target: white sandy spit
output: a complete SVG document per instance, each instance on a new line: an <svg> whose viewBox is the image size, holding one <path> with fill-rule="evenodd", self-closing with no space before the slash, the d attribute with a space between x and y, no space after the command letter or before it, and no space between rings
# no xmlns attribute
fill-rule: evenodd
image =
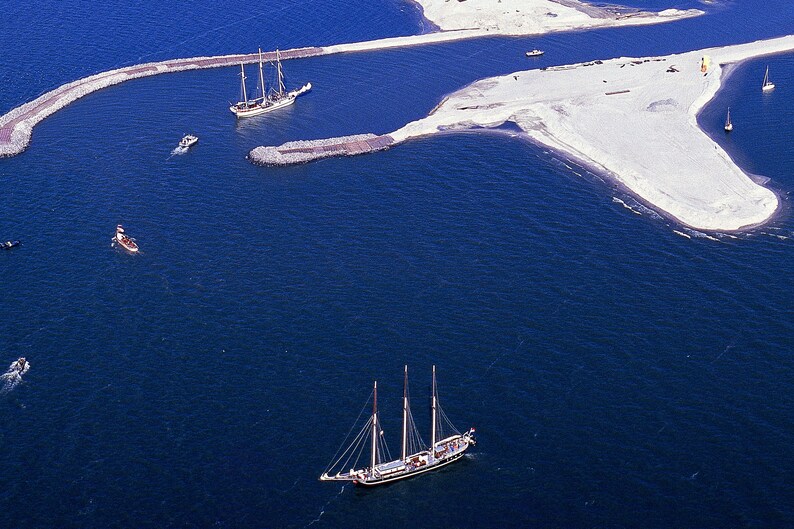
<svg viewBox="0 0 794 529"><path fill-rule="evenodd" d="M550 32L624 25L653 24L701 15L704 12L696 9L685 10L669 9L658 12L650 12L616 6L605 8L595 7L576 0L413 0L422 7L425 17L442 30L477 29L487 30L491 33L510 35L522 35L541 34Z"/></svg>
<svg viewBox="0 0 794 529"><path fill-rule="evenodd" d="M327 55L339 53L357 52L361 52L390 49L423 45L469 39L479 37L488 36L491 34L485 30L473 29L454 31L430 33L398 37L392 37L368 41L341 44L326 46L322 48L322 54Z"/></svg>
<svg viewBox="0 0 794 529"><path fill-rule="evenodd" d="M627 58L523 72L478 81L450 95L426 118L413 122L389 135L397 142L441 131L478 127L496 127L508 121L516 123L534 141L569 154L583 163L608 173L640 197L688 226L708 230L736 230L764 222L774 214L779 201L772 191L756 183L733 162L731 158L698 127L696 117L700 109L714 96L721 84L722 65L758 56L794 50L794 34L776 39L655 58L633 59ZM704 56L709 64L705 75L701 70Z"/></svg>

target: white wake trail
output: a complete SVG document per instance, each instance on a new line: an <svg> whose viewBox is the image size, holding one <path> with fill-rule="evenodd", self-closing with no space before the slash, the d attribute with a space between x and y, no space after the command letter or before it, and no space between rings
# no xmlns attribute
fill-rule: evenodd
<svg viewBox="0 0 794 529"><path fill-rule="evenodd" d="M22 382L22 376L29 371L30 363L26 362L23 368L19 368L18 361L14 361L9 367L6 373L0 375L0 382L2 382L2 387L0 387L0 395L5 395L11 391Z"/></svg>
<svg viewBox="0 0 794 529"><path fill-rule="evenodd" d="M323 506L320 511L316 518L314 519L306 525L305 525L303 529L306 529L311 526L320 521L325 511L331 503L343 493L345 489L345 485L343 485L338 493L334 496L327 502Z"/></svg>

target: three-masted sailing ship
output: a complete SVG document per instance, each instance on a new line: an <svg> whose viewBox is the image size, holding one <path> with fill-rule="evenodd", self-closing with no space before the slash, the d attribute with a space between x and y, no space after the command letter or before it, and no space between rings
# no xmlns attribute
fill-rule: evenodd
<svg viewBox="0 0 794 529"><path fill-rule="evenodd" d="M244 66L241 62L241 94L242 100L229 107L231 112L239 118L255 116L259 115L288 106L294 103L297 97L311 89L311 82L298 89L288 92L285 88L283 72L280 60L280 52L276 50L277 86L272 88L268 91L264 78L262 52L259 48L259 76L257 89L260 96L249 100L246 88L246 79Z"/></svg>
<svg viewBox="0 0 794 529"><path fill-rule="evenodd" d="M463 434L457 431L442 410L438 401L435 370L433 365L431 412L431 441L429 447L424 444L413 420L409 403L407 366L405 366L403 403L403 419L401 453L399 458L393 459L384 440L377 409L377 380L374 384L373 393L373 410L370 418L352 442L318 479L322 481L350 481L359 486L374 486L412 477L440 468L460 459L468 448L476 444L475 429L471 428ZM370 448L369 466L358 468L358 460L368 443Z"/></svg>

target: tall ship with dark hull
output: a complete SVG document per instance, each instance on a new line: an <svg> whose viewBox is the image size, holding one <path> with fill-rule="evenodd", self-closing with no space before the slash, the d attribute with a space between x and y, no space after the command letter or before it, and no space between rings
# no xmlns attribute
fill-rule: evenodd
<svg viewBox="0 0 794 529"><path fill-rule="evenodd" d="M416 427L411 413L408 391L408 378L406 365L404 379L403 415L401 453L399 458L392 458L384 439L378 414L377 399L377 383L375 381L372 396L373 404L372 415L359 433L341 454L320 477L320 481L352 481L355 485L369 487L375 486L409 478L441 468L460 459L470 447L476 445L475 429L471 428L464 433L457 431L441 408L438 399L434 365L433 370L431 412L431 441L429 445L425 445ZM360 467L358 460L368 444L370 454L368 466Z"/></svg>

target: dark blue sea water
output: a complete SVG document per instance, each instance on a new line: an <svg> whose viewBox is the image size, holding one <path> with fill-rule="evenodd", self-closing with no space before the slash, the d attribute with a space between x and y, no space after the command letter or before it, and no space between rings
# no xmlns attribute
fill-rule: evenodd
<svg viewBox="0 0 794 529"><path fill-rule="evenodd" d="M481 77L528 68L602 58L670 53L793 33L794 5L787 0L681 3L675 7L704 7L709 15L672 24L516 39L501 38L286 62L286 72L294 84L311 81L316 89L286 111L238 124L226 108L238 88L235 68L180 73L133 81L87 96L39 124L25 154L0 161L0 239L20 238L24 246L0 255L0 364L25 355L33 365L22 384L0 399L0 528L605 527L794 527L794 226L789 205L794 182L794 56L777 56L744 63L699 120L747 171L767 177L783 199L782 213L768 225L738 237L687 231L640 205L591 173L508 134L446 135L414 141L382 153L282 169L253 167L244 156L255 145L362 132L385 133L426 114L445 94ZM1 4L0 113L74 78L141 61L352 41L417 33L427 27L414 6L397 0L195 5L182 2L92 3L71 1ZM416 417L427 437L430 366L437 364L443 408L459 428L477 426L480 443L466 460L434 474L371 492L317 482L368 396L373 378L380 380L382 419L391 446L398 445L402 364L410 364ZM115 224L123 223L142 246L134 257L109 247ZM185 131L202 138L189 155L170 157L170 151ZM767 63L778 89L762 97L759 87ZM736 128L729 137L720 131L728 105ZM540 61L527 61L522 52L537 46L547 51ZM633 5L662 9L668 1L637 1Z"/></svg>

